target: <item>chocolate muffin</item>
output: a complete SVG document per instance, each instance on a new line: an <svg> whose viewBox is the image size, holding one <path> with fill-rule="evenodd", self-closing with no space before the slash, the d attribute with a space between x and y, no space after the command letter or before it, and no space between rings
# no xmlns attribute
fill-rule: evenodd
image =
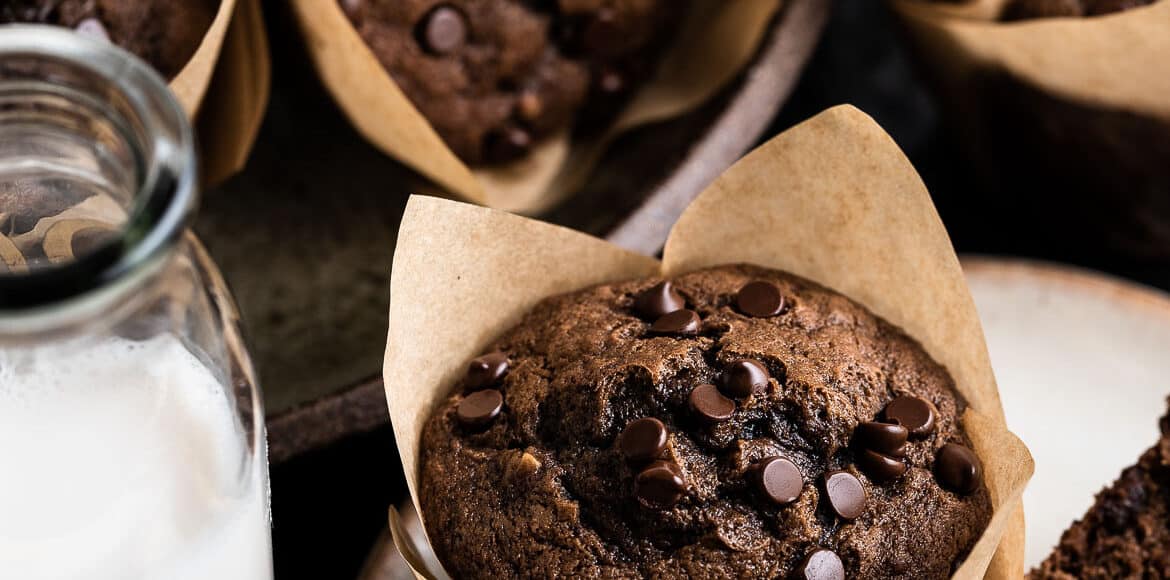
<svg viewBox="0 0 1170 580"><path fill-rule="evenodd" d="M525 155L537 140L576 124L582 129L603 127L636 86L652 72L652 63L685 3L679 0L339 0L356 29L405 94L458 157L471 164L513 161Z"/></svg>
<svg viewBox="0 0 1170 580"><path fill-rule="evenodd" d="M805 279L760 267L741 265L706 269L664 280L650 279L603 285L544 300L470 364L455 393L439 405L423 428L420 507L437 554L455 578L585 576L589 577L948 578L983 532L993 511L979 465L959 419L966 406L947 372L912 339L850 299Z"/></svg>
<svg viewBox="0 0 1170 580"><path fill-rule="evenodd" d="M170 79L177 75L194 54L211 24L219 4L219 0L0 0L0 23L41 23L73 28L82 33L108 40L133 53L149 63L164 77Z"/></svg>
<svg viewBox="0 0 1170 580"><path fill-rule="evenodd" d="M1137 464L1124 470L1116 482L1097 496L1094 504L1082 519L1065 531L1056 549L1041 565L1029 574L1031 580L1097 580L1170 578L1170 414L1160 420L1161 440L1142 455Z"/></svg>
<svg viewBox="0 0 1170 580"><path fill-rule="evenodd" d="M1095 16L1119 12L1151 4L1157 0L1011 0L1005 7L1002 18L1007 21L1054 17L1072 17Z"/></svg>

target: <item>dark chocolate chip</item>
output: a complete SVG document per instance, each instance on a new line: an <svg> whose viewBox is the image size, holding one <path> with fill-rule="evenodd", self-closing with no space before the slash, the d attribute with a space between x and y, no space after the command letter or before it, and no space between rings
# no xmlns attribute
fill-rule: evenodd
<svg viewBox="0 0 1170 580"><path fill-rule="evenodd" d="M981 479L981 464L973 451L966 447L955 443L948 443L942 447L935 458L934 473L936 478L942 486L960 494L970 494L980 487Z"/></svg>
<svg viewBox="0 0 1170 580"><path fill-rule="evenodd" d="M758 489L764 496L774 503L782 505L791 503L798 498L803 488L803 478L798 467L790 461L781 457L770 457L760 461L753 465L753 476Z"/></svg>
<svg viewBox="0 0 1170 580"><path fill-rule="evenodd" d="M492 132L485 136L484 147L484 155L490 162L501 163L515 160L527 154L532 146L532 135L520 127L507 127L501 130Z"/></svg>
<svg viewBox="0 0 1170 580"><path fill-rule="evenodd" d="M685 309L681 309L664 315L655 320L650 329L655 334L697 335L701 328L701 321L697 313L691 310Z"/></svg>
<svg viewBox="0 0 1170 580"><path fill-rule="evenodd" d="M86 18L77 23L75 30L83 35L109 42L110 38L107 29L97 18Z"/></svg>
<svg viewBox="0 0 1170 580"><path fill-rule="evenodd" d="M456 411L458 418L463 425L470 427L481 427L489 423L498 417L503 407L504 401L502 393L494 389L487 389L472 393L463 399L458 405Z"/></svg>
<svg viewBox="0 0 1170 580"><path fill-rule="evenodd" d="M465 382L467 389L478 389L495 384L506 374L509 368L509 360L505 353L497 351L483 355L472 360L468 366Z"/></svg>
<svg viewBox="0 0 1170 580"><path fill-rule="evenodd" d="M741 359L730 364L723 372L720 379L720 389L733 398L744 398L752 394L764 391L767 387L770 376L766 368L761 362L751 359Z"/></svg>
<svg viewBox="0 0 1170 580"><path fill-rule="evenodd" d="M932 433L935 427L937 412L930 402L914 396L903 395L896 398L885 408L884 414L886 421L899 424L907 428L912 437L924 437Z"/></svg>
<svg viewBox="0 0 1170 580"><path fill-rule="evenodd" d="M634 421L628 424L621 434L619 444L623 455L631 462L641 462L648 461L658 458L666 448L668 434L666 426L658 419L650 417L646 417Z"/></svg>
<svg viewBox="0 0 1170 580"><path fill-rule="evenodd" d="M689 396L689 403L692 410L701 418L709 422L720 422L729 419L737 408L734 401L724 396L713 384L701 384L693 389Z"/></svg>
<svg viewBox="0 0 1170 580"><path fill-rule="evenodd" d="M905 446L909 432L907 428L901 425L891 423L871 422L859 424L854 433L854 440L856 444L865 449L869 449L883 454L898 457L905 457Z"/></svg>
<svg viewBox="0 0 1170 580"><path fill-rule="evenodd" d="M747 284L740 289L736 297L736 303L739 310L745 314L755 317L769 317L777 315L784 309L784 299L779 290L774 284L764 281L754 281Z"/></svg>
<svg viewBox="0 0 1170 580"><path fill-rule="evenodd" d="M518 117L529 122L533 121L540 117L543 112L544 108L543 102L539 95L531 91L524 91L518 96L516 104L516 112Z"/></svg>
<svg viewBox="0 0 1170 580"><path fill-rule="evenodd" d="M620 93L625 89L626 85L625 77L621 73L614 69L610 68L606 68L599 71L596 78L596 86L602 93L611 95Z"/></svg>
<svg viewBox="0 0 1170 580"><path fill-rule="evenodd" d="M662 460L654 460L645 466L642 471L658 468L665 468L682 477L682 470L680 466L672 461Z"/></svg>
<svg viewBox="0 0 1170 580"><path fill-rule="evenodd" d="M654 507L665 508L673 506L681 499L686 487L685 482L677 466L658 465L665 462L655 462L639 473L635 479L635 494L637 498Z"/></svg>
<svg viewBox="0 0 1170 580"><path fill-rule="evenodd" d="M857 456L857 462L865 473L873 480L880 483L894 480L902 476L907 471L907 465L903 460L866 449L859 452Z"/></svg>
<svg viewBox="0 0 1170 580"><path fill-rule="evenodd" d="M857 477L848 471L833 471L825 474L824 483L829 504L835 514L842 519L851 520L855 519L863 513L866 504L867 496L863 485Z"/></svg>
<svg viewBox="0 0 1170 580"><path fill-rule="evenodd" d="M430 11L420 23L416 33L419 42L427 52L438 55L446 55L458 50L467 40L468 28L464 15L457 9L449 5L441 4Z"/></svg>
<svg viewBox="0 0 1170 580"><path fill-rule="evenodd" d="M804 580L844 580L845 574L842 562L836 553L827 549L817 549L808 555L800 565L798 577Z"/></svg>
<svg viewBox="0 0 1170 580"><path fill-rule="evenodd" d="M666 314L685 308L685 300L673 287L671 281L663 281L642 292L635 298L634 307L638 314L646 320L655 320Z"/></svg>

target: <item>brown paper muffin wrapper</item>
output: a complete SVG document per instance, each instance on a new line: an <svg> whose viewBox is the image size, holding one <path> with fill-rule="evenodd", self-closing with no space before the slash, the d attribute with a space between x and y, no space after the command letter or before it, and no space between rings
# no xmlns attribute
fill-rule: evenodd
<svg viewBox="0 0 1170 580"><path fill-rule="evenodd" d="M205 184L214 185L242 169L254 143L267 105L271 73L266 34L258 0L221 0L217 13L196 52L170 83L171 88L189 117L195 120L200 140L201 159Z"/></svg>
<svg viewBox="0 0 1170 580"><path fill-rule="evenodd" d="M417 508L420 432L435 405L446 398L469 360L543 298L606 282L659 275L668 276L709 266L745 262L792 272L842 292L918 339L929 354L947 367L970 406L962 421L984 466L986 482L995 510L990 524L954 578L1017 578L1022 575L1023 541L1020 496L1034 466L1024 444L1007 430L978 317L951 243L921 180L895 143L867 116L850 106L833 108L769 141L729 169L693 202L670 233L662 263L577 232L501 212L434 198L412 196L403 218L391 276L391 304L384 377L391 418L413 501ZM442 570L428 569L409 540L396 530L395 541L420 576L442 578ZM392 516L392 531L402 522Z"/></svg>
<svg viewBox="0 0 1170 580"><path fill-rule="evenodd" d="M351 122L374 146L425 176L451 195L482 205L531 214L548 208L580 187L609 144L617 136L636 127L676 117L698 107L738 74L754 55L780 5L782 0L694 0L653 78L642 87L611 126L598 137L588 140L570 140L567 132L544 140L524 159L502 166L469 167L448 148L425 118L415 109L357 32L335 0L291 0L292 5L321 79Z"/></svg>
<svg viewBox="0 0 1170 580"><path fill-rule="evenodd" d="M1154 254L1170 259L1170 122L1170 1L1097 17L1045 18L1006 22L997 20L1009 0L977 0L957 4L916 0L890 0L900 17L923 69L941 97L941 105L988 187L1037 199L1035 214L1083 221L1071 226L1094 226L1115 245L1137 254Z"/></svg>

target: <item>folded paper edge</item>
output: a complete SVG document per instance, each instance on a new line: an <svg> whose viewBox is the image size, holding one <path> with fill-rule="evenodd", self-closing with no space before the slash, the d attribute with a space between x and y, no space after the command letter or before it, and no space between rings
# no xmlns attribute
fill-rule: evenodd
<svg viewBox="0 0 1170 580"><path fill-rule="evenodd" d="M236 0L221 0L216 15L195 52L184 66L169 84L188 116L193 119L198 113L211 82L227 31L229 25L235 12Z"/></svg>

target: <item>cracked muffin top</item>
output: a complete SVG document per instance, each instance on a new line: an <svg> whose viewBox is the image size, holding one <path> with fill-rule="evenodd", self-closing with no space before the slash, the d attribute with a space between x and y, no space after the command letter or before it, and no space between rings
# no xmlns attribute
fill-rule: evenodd
<svg viewBox="0 0 1170 580"><path fill-rule="evenodd" d="M110 41L148 62L165 78L170 79L176 76L193 56L212 22L219 5L219 0L2 0L0 4L0 24L13 23L40 23L72 28L83 34Z"/></svg>
<svg viewBox="0 0 1170 580"><path fill-rule="evenodd" d="M364 41L403 92L457 156L469 164L504 163L522 158L543 138L574 127L581 132L596 132L608 123L640 83L650 76L657 58L687 4L682 0L338 0Z"/></svg>
<svg viewBox="0 0 1170 580"><path fill-rule="evenodd" d="M430 538L445 568L457 577L618 577L947 578L988 525L992 509L978 462L959 419L965 406L947 372L901 331L844 296L797 276L750 265L714 267L674 277L607 284L544 300L469 365L455 392L436 409L423 429L420 502Z"/></svg>

